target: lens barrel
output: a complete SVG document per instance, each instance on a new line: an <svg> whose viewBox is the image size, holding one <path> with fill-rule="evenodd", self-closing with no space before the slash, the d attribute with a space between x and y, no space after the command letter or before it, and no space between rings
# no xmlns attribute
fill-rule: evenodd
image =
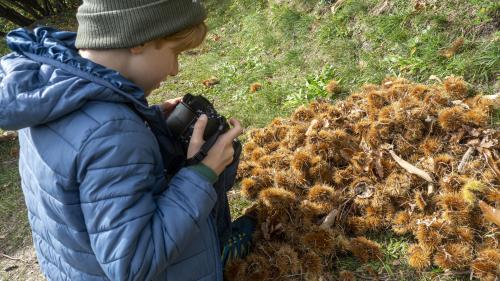
<svg viewBox="0 0 500 281"><path fill-rule="evenodd" d="M175 108L171 113L167 120L166 119L167 124L173 135L178 136L184 136L188 131L191 125L197 120L198 116L195 111L190 108L185 103L181 102Z"/></svg>

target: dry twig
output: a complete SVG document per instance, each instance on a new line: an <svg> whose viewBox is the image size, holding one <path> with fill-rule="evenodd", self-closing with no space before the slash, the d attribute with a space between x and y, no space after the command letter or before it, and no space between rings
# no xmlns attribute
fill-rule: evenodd
<svg viewBox="0 0 500 281"><path fill-rule="evenodd" d="M11 260L20 261L27 263L27 261L21 258L18 258L7 255L3 253L0 253L0 256Z"/></svg>

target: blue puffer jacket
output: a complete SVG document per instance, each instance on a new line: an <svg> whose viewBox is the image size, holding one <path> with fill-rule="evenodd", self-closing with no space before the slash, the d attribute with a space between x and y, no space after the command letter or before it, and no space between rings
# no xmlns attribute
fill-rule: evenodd
<svg viewBox="0 0 500 281"><path fill-rule="evenodd" d="M208 180L192 169L182 168L167 184L157 141L142 119L127 105L130 99L116 93L117 88L129 94L135 102L143 104L146 110L157 110L148 107L142 90L116 72L80 57L74 46L76 34L47 28L39 28L34 31L19 29L8 34L8 45L14 52L0 59L0 128L19 131L20 153L19 167L34 243L41 268L48 280L222 280L219 246L211 212L216 202L216 192Z"/></svg>

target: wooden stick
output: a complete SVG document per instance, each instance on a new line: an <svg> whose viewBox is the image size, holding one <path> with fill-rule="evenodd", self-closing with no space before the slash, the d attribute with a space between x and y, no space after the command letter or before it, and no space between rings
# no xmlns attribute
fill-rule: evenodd
<svg viewBox="0 0 500 281"><path fill-rule="evenodd" d="M401 158L397 155L395 154L393 150L389 150L390 153L394 160L404 169L410 173L414 174L429 182L433 182L433 181L430 175L426 172L418 168L406 161Z"/></svg>

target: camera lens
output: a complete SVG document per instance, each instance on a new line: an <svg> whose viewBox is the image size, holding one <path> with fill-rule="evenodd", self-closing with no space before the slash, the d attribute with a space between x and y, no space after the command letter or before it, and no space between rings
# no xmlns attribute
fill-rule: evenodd
<svg viewBox="0 0 500 281"><path fill-rule="evenodd" d="M188 130L192 123L196 121L198 117L197 114L184 104L185 103L180 102L176 107L167 120L167 125L170 129L173 134L179 136L183 136L186 131Z"/></svg>

